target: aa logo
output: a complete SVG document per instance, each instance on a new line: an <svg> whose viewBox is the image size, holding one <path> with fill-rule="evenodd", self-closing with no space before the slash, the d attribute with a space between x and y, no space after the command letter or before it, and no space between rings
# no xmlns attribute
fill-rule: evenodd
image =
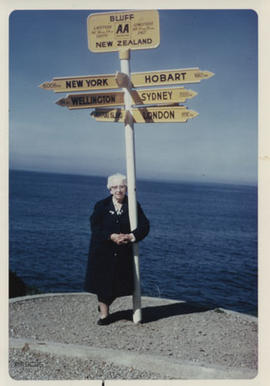
<svg viewBox="0 0 270 386"><path fill-rule="evenodd" d="M116 33L117 34L129 34L130 30L129 32L129 24L120 24L117 26Z"/></svg>

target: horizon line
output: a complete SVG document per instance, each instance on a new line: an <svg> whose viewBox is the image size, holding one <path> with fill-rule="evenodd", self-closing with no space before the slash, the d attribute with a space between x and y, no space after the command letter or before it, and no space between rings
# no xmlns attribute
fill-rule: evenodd
<svg viewBox="0 0 270 386"><path fill-rule="evenodd" d="M213 184L228 185L243 186L247 186L258 187L258 181L254 182L233 182L213 180L207 180L203 181L202 179L173 179L155 178L143 177L141 178L136 178L137 182L144 181L152 182L169 183L182 183L186 184L190 183ZM103 178L107 178L107 173L106 175L94 174L89 174L78 172L79 173L71 172L58 171L42 170L20 169L14 168L9 168L9 172L26 172L46 174L67 175L73 176L92 177ZM201 177L204 178L204 176Z"/></svg>

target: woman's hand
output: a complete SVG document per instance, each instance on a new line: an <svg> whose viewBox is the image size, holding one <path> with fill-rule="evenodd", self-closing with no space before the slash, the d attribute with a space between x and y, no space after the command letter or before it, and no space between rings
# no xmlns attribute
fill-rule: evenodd
<svg viewBox="0 0 270 386"><path fill-rule="evenodd" d="M132 233L128 234L124 234L120 233L121 234L112 233L110 237L112 241L116 243L117 245L126 244L132 241L133 240L133 236Z"/></svg>
<svg viewBox="0 0 270 386"><path fill-rule="evenodd" d="M123 234L119 234L113 233L110 237L113 242L119 245L123 244L125 239L123 236L124 236Z"/></svg>

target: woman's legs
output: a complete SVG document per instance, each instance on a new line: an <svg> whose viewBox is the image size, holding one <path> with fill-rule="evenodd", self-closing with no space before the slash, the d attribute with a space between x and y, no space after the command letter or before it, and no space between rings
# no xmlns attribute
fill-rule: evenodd
<svg viewBox="0 0 270 386"><path fill-rule="evenodd" d="M115 299L115 297L107 298L101 297L103 296L98 295L98 301L100 316L101 319L104 319L108 317L109 313L109 307Z"/></svg>
<svg viewBox="0 0 270 386"><path fill-rule="evenodd" d="M106 318L109 314L109 305L104 303L100 301L99 301L98 305L99 303L100 318L102 319Z"/></svg>

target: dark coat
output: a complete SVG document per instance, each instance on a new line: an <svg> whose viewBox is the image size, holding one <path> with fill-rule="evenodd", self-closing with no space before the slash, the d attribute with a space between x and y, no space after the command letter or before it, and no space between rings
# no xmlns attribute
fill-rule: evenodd
<svg viewBox="0 0 270 386"><path fill-rule="evenodd" d="M133 256L132 243L118 245L109 239L112 233L131 233L128 211L128 200L126 196L122 206L122 213L117 216L112 200L112 196L96 203L94 210L90 218L91 228L91 238L89 250L88 261L84 287L85 291L94 293L104 298L115 298L121 296L131 295L134 289L133 268ZM132 232L136 238L136 242L140 241L149 233L149 222L142 210L140 204L137 202L138 218L138 227Z"/></svg>

